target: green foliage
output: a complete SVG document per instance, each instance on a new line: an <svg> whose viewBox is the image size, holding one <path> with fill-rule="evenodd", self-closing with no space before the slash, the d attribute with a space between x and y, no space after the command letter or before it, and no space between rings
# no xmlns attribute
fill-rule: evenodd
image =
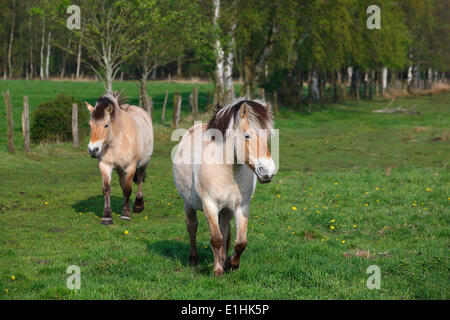
<svg viewBox="0 0 450 320"><path fill-rule="evenodd" d="M77 102L78 108L79 137L84 137L87 132L87 122L89 118L89 115L82 102L74 97L62 93L52 100L41 104L35 109L31 130L31 140L36 143L43 141L72 141L72 104Z"/></svg>

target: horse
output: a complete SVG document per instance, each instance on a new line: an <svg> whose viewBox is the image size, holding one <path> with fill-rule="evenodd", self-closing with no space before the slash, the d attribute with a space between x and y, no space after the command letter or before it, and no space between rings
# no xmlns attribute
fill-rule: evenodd
<svg viewBox="0 0 450 320"><path fill-rule="evenodd" d="M132 180L139 186L133 206L133 212L142 212L144 208L142 186L145 179L145 172L153 152L153 127L151 118L148 113L139 107L122 103L120 92L102 94L93 108L87 101L85 103L91 115L89 123L90 129L90 140L88 146L88 151L91 157L98 159L98 164L102 179L102 190L104 197L104 210L101 224L106 225L113 224L110 203L110 182L113 169L117 171L123 194L123 209L121 219L131 221L130 198L132 191Z"/></svg>
<svg viewBox="0 0 450 320"><path fill-rule="evenodd" d="M196 234L198 225L197 210L204 211L210 230L210 241L214 257L214 276L219 276L232 269L237 269L240 264L240 258L247 245L247 231L250 204L257 180L261 183L267 183L271 181L277 170L269 150L268 138L273 127L273 117L270 105L261 100L250 100L243 98L221 108L216 108L212 117L207 124L196 124L183 135L173 154L173 178L177 189L184 201L184 209L186 216L186 224L190 240L190 248L189 259L191 264L196 265L199 259L196 244ZM234 215L236 222L236 238L234 244L234 253L228 258L230 242L230 221Z"/></svg>

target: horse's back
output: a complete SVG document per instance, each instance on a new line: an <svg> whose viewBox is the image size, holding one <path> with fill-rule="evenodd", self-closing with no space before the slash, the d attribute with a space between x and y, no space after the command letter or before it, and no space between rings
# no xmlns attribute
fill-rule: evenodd
<svg viewBox="0 0 450 320"><path fill-rule="evenodd" d="M173 178L177 189L187 205L192 208L198 210L202 210L202 203L201 199L197 193L195 186L196 176L195 172L199 164L194 164L194 146L193 141L194 137L193 134L195 126L190 128L188 132L183 135L177 147L173 161ZM203 124L202 132L207 128ZM196 126L202 126L201 124Z"/></svg>
<svg viewBox="0 0 450 320"><path fill-rule="evenodd" d="M151 117L149 115L145 110L137 106L129 105L126 111L134 120L137 126L137 133L140 137L141 149L141 154L140 154L137 166L139 168L147 165L149 161L153 151L153 129Z"/></svg>

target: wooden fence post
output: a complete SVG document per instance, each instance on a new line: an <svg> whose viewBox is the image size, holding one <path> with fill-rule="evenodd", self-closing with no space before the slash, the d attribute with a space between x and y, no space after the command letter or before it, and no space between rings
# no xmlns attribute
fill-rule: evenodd
<svg viewBox="0 0 450 320"><path fill-rule="evenodd" d="M27 153L31 152L30 151L30 133L29 112L29 101L27 96L24 96L23 99L23 115L22 113L23 119L23 123L24 143L24 147Z"/></svg>
<svg viewBox="0 0 450 320"><path fill-rule="evenodd" d="M177 92L174 96L174 101L173 120L173 126L174 128L178 128L178 126L180 118L181 106L182 100L182 96L178 93ZM176 96L176 100L175 98Z"/></svg>
<svg viewBox="0 0 450 320"><path fill-rule="evenodd" d="M164 101L162 109L161 119L161 123L164 124L165 116L166 107L168 98L168 92L166 89Z"/></svg>
<svg viewBox="0 0 450 320"><path fill-rule="evenodd" d="M198 117L198 86L196 86L195 88L194 86L193 99L193 120L196 121Z"/></svg>
<svg viewBox="0 0 450 320"><path fill-rule="evenodd" d="M78 115L77 104L75 103L73 103L72 108L72 130L73 142L73 146L74 148L78 148L79 144L78 135Z"/></svg>
<svg viewBox="0 0 450 320"><path fill-rule="evenodd" d="M154 103L151 97L150 97L146 94L145 93L146 97L145 98L146 110L149 114L149 115L152 119L152 115L153 107Z"/></svg>
<svg viewBox="0 0 450 320"><path fill-rule="evenodd" d="M7 121L7 133L8 149L11 153L15 153L14 146L14 139L13 135L14 131L13 120L12 107L9 90L2 92L4 99L6 111Z"/></svg>

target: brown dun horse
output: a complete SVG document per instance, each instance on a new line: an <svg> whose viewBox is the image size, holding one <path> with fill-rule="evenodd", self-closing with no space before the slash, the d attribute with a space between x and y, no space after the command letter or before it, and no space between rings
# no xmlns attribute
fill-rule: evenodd
<svg viewBox="0 0 450 320"><path fill-rule="evenodd" d="M141 212L144 208L144 203L142 191L142 185L144 181L146 169L153 151L153 132L152 121L148 113L139 107L130 105L122 105L120 99L120 93L115 92L102 95L93 108L89 103L85 103L91 114L90 123L90 141L88 147L88 151L92 158L98 158L98 163L102 178L102 189L104 197L104 212L101 224L108 225L113 223L110 204L110 182L113 169L117 171L123 192L123 210L121 218L125 220L131 220L130 199L132 188L132 179L138 186L136 197L133 207L133 212Z"/></svg>
<svg viewBox="0 0 450 320"><path fill-rule="evenodd" d="M196 235L198 224L196 210L203 211L207 219L211 235L210 241L214 255L214 270L215 276L221 275L227 270L239 268L240 258L247 245L247 228L249 216L249 207L257 180L261 183L269 183L276 172L276 167L269 151L268 138L273 125L273 119L270 106L262 101L240 99L227 106L216 110L212 118L207 125L200 124L193 127L183 136L175 152L173 171L173 176L176 187L184 200L184 208L186 215L186 223L191 245L190 254L190 262L195 265L199 259L196 246ZM234 215L236 222L236 239L234 243L234 254L228 257L228 252L230 244L230 221ZM199 140L202 148L198 148Z"/></svg>

